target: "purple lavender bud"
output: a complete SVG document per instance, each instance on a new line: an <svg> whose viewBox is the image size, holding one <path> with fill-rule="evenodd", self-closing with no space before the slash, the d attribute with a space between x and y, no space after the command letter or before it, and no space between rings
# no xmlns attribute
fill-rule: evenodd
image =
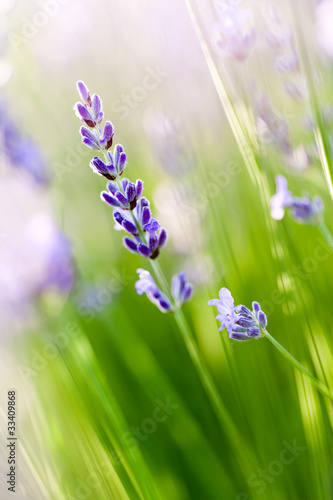
<svg viewBox="0 0 333 500"><path fill-rule="evenodd" d="M89 90L83 81L78 81L77 84L77 89L81 98L85 103L86 104L90 106L91 104L91 100Z"/></svg>
<svg viewBox="0 0 333 500"><path fill-rule="evenodd" d="M79 119L88 125L89 127L94 128L96 124L96 123L90 113L85 106L84 106L79 102L74 105L74 110Z"/></svg>
<svg viewBox="0 0 333 500"><path fill-rule="evenodd" d="M143 184L142 180L138 179L136 182L136 197L138 200L141 196L143 191Z"/></svg>
<svg viewBox="0 0 333 500"><path fill-rule="evenodd" d="M114 133L114 128L111 122L107 121L104 127L103 138L100 142L102 147L103 146L105 149L109 149L112 145Z"/></svg>
<svg viewBox="0 0 333 500"><path fill-rule="evenodd" d="M253 303L252 301L252 306L255 317L258 318L258 314L260 310L260 304L258 302L254 301Z"/></svg>
<svg viewBox="0 0 333 500"><path fill-rule="evenodd" d="M157 220L153 218L151 218L150 222L144 225L144 229L149 232L149 233L158 231L161 227Z"/></svg>
<svg viewBox="0 0 333 500"><path fill-rule="evenodd" d="M245 328L250 328L248 327L256 326L256 323L254 319L252 319L242 316L241 316L237 319L236 324L237 324Z"/></svg>
<svg viewBox="0 0 333 500"><path fill-rule="evenodd" d="M116 192L115 196L119 203L122 208L129 208L129 204L127 198L119 191Z"/></svg>
<svg viewBox="0 0 333 500"><path fill-rule="evenodd" d="M251 318L252 318L252 314L250 310L246 307L242 305L238 308L237 307L237 312L245 316L247 316Z"/></svg>
<svg viewBox="0 0 333 500"><path fill-rule="evenodd" d="M258 320L259 324L261 328L266 328L267 324L267 318L264 312L263 311L259 311Z"/></svg>
<svg viewBox="0 0 333 500"><path fill-rule="evenodd" d="M257 338L261 336L262 335L261 332L260 328L256 326L254 326L249 328L248 327L247 333L249 337L253 338Z"/></svg>
<svg viewBox="0 0 333 500"><path fill-rule="evenodd" d="M232 332L228 337L238 341L245 341L249 340L249 338L246 334L242 333Z"/></svg>
<svg viewBox="0 0 333 500"><path fill-rule="evenodd" d="M150 217L151 219L151 214L150 210L148 206L144 206L142 211L142 215L141 219L142 221L142 225L144 226L149 223Z"/></svg>
<svg viewBox="0 0 333 500"><path fill-rule="evenodd" d="M247 331L247 329L245 328L234 325L232 327L232 332L241 333L246 333Z"/></svg>
<svg viewBox="0 0 333 500"><path fill-rule="evenodd" d="M118 186L116 182L112 181L111 181L107 183L107 188L111 194L112 193L114 196L118 190Z"/></svg>
<svg viewBox="0 0 333 500"><path fill-rule="evenodd" d="M122 226L125 219L124 218L120 212L114 212L113 215L114 220L119 224Z"/></svg>
<svg viewBox="0 0 333 500"><path fill-rule="evenodd" d="M159 248L162 248L165 244L167 240L167 233L165 229L162 229L160 233L159 240Z"/></svg>
<svg viewBox="0 0 333 500"><path fill-rule="evenodd" d="M130 251L134 253L137 253L138 249L137 243L131 239L127 237L124 237L123 239L123 243L126 248Z"/></svg>
<svg viewBox="0 0 333 500"><path fill-rule="evenodd" d="M149 207L149 202L144 196L141 200L141 205L142 209L144 207Z"/></svg>
<svg viewBox="0 0 333 500"><path fill-rule="evenodd" d="M93 143L96 145L96 149L99 149L99 146L95 136L94 135L91 131L83 126L80 129L81 136L88 139Z"/></svg>
<svg viewBox="0 0 333 500"><path fill-rule="evenodd" d="M105 175L108 174L108 171L106 166L102 160L101 161L99 157L94 157L93 160L90 161L90 165L94 172L101 175Z"/></svg>
<svg viewBox="0 0 333 500"><path fill-rule="evenodd" d="M163 312L168 312L172 310L172 306L171 305L167 300L165 297L161 297L158 299L160 308L162 311Z"/></svg>
<svg viewBox="0 0 333 500"><path fill-rule="evenodd" d="M95 93L92 97L91 102L91 108L92 114L96 121L100 120L99 119L102 108L102 103L100 97L96 94Z"/></svg>
<svg viewBox="0 0 333 500"><path fill-rule="evenodd" d="M152 253L158 248L158 238L154 233L150 233L149 238L149 247Z"/></svg>
<svg viewBox="0 0 333 500"><path fill-rule="evenodd" d="M120 176L121 174L125 168L126 167L126 163L127 157L125 152L122 152L120 155L118 163L118 172Z"/></svg>
<svg viewBox="0 0 333 500"><path fill-rule="evenodd" d="M134 183L129 182L126 188L126 196L129 202L131 203L136 197L136 187Z"/></svg>
<svg viewBox="0 0 333 500"><path fill-rule="evenodd" d="M134 235L139 233L138 232L136 226L131 222L125 219L124 219L122 223L122 225L127 232Z"/></svg>
<svg viewBox="0 0 333 500"><path fill-rule="evenodd" d="M191 283L187 283L184 288L181 298L182 303L184 303L188 301L192 298L194 290L194 288L192 284Z"/></svg>
<svg viewBox="0 0 333 500"><path fill-rule="evenodd" d="M88 138L84 138L82 142L88 147L93 150L97 150L96 151L100 150L99 146L97 146L95 142L93 142L89 139Z"/></svg>
<svg viewBox="0 0 333 500"><path fill-rule="evenodd" d="M117 200L117 199L108 193L104 191L101 194L101 199L113 207L115 207L116 208L121 206L121 205Z"/></svg>
<svg viewBox="0 0 333 500"><path fill-rule="evenodd" d="M124 148L119 144L117 144L114 149L114 156L116 165L118 165L121 153L124 152Z"/></svg>
<svg viewBox="0 0 333 500"><path fill-rule="evenodd" d="M148 246L142 243L138 245L138 248L137 248L140 254L145 257L149 257L151 254L151 252Z"/></svg>
<svg viewBox="0 0 333 500"><path fill-rule="evenodd" d="M179 299L184 290L186 282L186 275L183 271L173 276L172 280L171 289L172 296L177 300Z"/></svg>

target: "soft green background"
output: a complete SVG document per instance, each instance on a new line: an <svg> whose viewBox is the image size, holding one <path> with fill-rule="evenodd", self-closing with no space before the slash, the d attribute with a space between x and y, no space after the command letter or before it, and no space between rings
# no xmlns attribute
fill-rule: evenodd
<svg viewBox="0 0 333 500"><path fill-rule="evenodd" d="M268 330L310 370L332 387L332 250L322 250L318 261L318 245L326 248L317 228L297 225L288 217L278 224L268 218L265 204L275 190L274 174L285 173L295 194L318 194L324 199L326 224L333 229L331 202L320 163L316 160L303 175L293 176L270 143L262 147L259 157L260 175L266 187L263 200L245 165L218 98L184 4L180 2L82 2L70 0L26 43L8 50L16 71L5 91L13 113L42 147L54 180L49 192L57 219L72 243L78 282L71 296L61 299L48 296L42 299L40 325L12 342L20 364L35 371L27 377L36 389L21 423L22 447L22 470L23 499L135 499L326 500L332 497L332 405L311 387L265 339L242 344L228 340L225 330L219 335L213 309L206 304L224 285L231 289L236 302L249 306L256 299L269 316ZM184 309L222 398L245 446L239 446L218 422L187 353L172 315L162 315L146 298L135 294L136 269L150 264L126 252L121 243L121 235L113 230L112 210L98 198L106 183L89 169L90 152L81 148L77 159L68 157L80 145L79 122L71 110L77 98L75 83L80 78L103 99L105 117L113 122L116 130L115 140L123 145L128 155L127 177L144 179L145 195L153 201L154 213L169 231L170 239L159 260L167 278L185 268L196 286L194 298ZM283 82L272 72L270 57L260 42L257 51L244 66L232 65L230 71L238 85L238 92L251 102L250 78L258 79L260 89L269 89L276 109L287 115L295 144L314 139L298 125L309 104L296 104L283 93ZM123 120L114 103L142 83L148 70L157 66L167 74ZM126 447L128 428L145 426L145 419L151 418L159 400L169 399L177 408L135 447ZM177 130L161 139L146 134L146 117L163 113L180 121ZM25 19L31 20L41 6L20 2L10 15L12 33L21 34ZM332 68L314 55L323 79L318 97L320 106L330 103ZM303 449L292 463L278 466L281 451L295 442ZM88 311L79 294L87 284L99 287L95 303ZM240 468L239 460L248 446L257 461ZM214 18L212 5L201 5L207 30ZM55 354L48 350L62 332L64 345ZM269 479L260 478L259 468L266 471ZM237 116L245 112L235 106Z"/></svg>

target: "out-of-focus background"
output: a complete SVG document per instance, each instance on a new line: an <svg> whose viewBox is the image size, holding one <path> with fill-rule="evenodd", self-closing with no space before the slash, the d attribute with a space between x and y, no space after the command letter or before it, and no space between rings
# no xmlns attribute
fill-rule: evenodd
<svg viewBox="0 0 333 500"><path fill-rule="evenodd" d="M265 190L257 185L243 160L226 108L222 106L185 1L113 1L62 0L1 0L0 39L0 258L1 424L1 499L11 498L7 489L6 398L8 389L17 389L18 476L16 498L34 500L114 499L323 500L332 498L332 407L264 340L245 343L228 340L226 330L220 333L208 300L216 297L222 285L231 289L236 302L249 306L257 299L268 316L269 331L328 386L333 384L332 307L332 251L315 226L298 225L289 217L278 223L271 220L264 202L275 193L274 175L285 174L294 193L322 196L326 225L333 230L332 201L316 143L313 124L315 109L323 119L327 148L331 157L333 115L332 110L333 2L279 2L278 6L257 1L193 2L194 12L228 94L231 106L255 154ZM144 297L135 294L136 268L148 266L145 260L126 251L114 226L111 208L99 200L106 180L94 174L88 164L94 154L80 142L79 121L73 111L77 80L84 80L91 92L101 95L105 117L115 126L115 142L124 145L128 160L126 177L143 179L145 194L151 201L154 215L168 231L169 241L158 260L168 278L183 268L196 289L193 300L183 308L233 423L258 462L240 470L239 459L245 450L219 425L171 316L162 313ZM233 30L256 35L244 57L233 51ZM251 12L231 21L231 29L224 23L225 7ZM222 50L218 40L221 29L227 41Z"/></svg>

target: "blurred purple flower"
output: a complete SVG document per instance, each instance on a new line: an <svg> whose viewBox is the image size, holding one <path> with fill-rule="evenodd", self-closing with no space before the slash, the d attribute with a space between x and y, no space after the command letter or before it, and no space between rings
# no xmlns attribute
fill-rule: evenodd
<svg viewBox="0 0 333 500"><path fill-rule="evenodd" d="M213 44L218 53L235 59L238 61L242 61L246 59L255 43L256 39L256 32L250 23L253 16L252 12L244 9L240 6L231 7L222 2L217 2L216 9L220 20L214 24L214 31Z"/></svg>
<svg viewBox="0 0 333 500"><path fill-rule="evenodd" d="M324 207L322 199L317 196L312 199L307 196L302 198L293 196L292 192L288 190L288 183L286 178L279 174L276 178L276 182L277 190L275 195L271 199L271 215L275 220L279 220L283 219L286 208L289 208L292 218L297 222L318 225L321 221Z"/></svg>
<svg viewBox="0 0 333 500"><path fill-rule="evenodd" d="M21 169L27 172L37 183L44 184L48 182L49 178L48 174L46 170L46 165L39 148L32 140L23 136L19 128L14 121L9 115L4 105L0 101L0 153L2 152L11 166Z"/></svg>

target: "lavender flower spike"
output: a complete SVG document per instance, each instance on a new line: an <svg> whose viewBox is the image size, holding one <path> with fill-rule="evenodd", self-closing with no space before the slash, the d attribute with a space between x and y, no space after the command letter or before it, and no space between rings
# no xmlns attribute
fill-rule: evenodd
<svg viewBox="0 0 333 500"><path fill-rule="evenodd" d="M145 293L150 301L158 307L164 313L174 311L167 297L160 291L152 277L149 272L143 269L139 268L137 271L139 275L139 280L135 283L135 287L138 294L141 295Z"/></svg>
<svg viewBox="0 0 333 500"><path fill-rule="evenodd" d="M218 299L209 300L208 304L217 307L219 313L216 317L221 323L220 331L226 328L229 334L229 338L240 341L246 341L255 338L257 339L262 337L266 334L267 318L264 312L260 310L260 306L257 302L253 302L253 310L251 311L246 307L242 305L234 306L234 300L230 291L226 288L221 288Z"/></svg>

